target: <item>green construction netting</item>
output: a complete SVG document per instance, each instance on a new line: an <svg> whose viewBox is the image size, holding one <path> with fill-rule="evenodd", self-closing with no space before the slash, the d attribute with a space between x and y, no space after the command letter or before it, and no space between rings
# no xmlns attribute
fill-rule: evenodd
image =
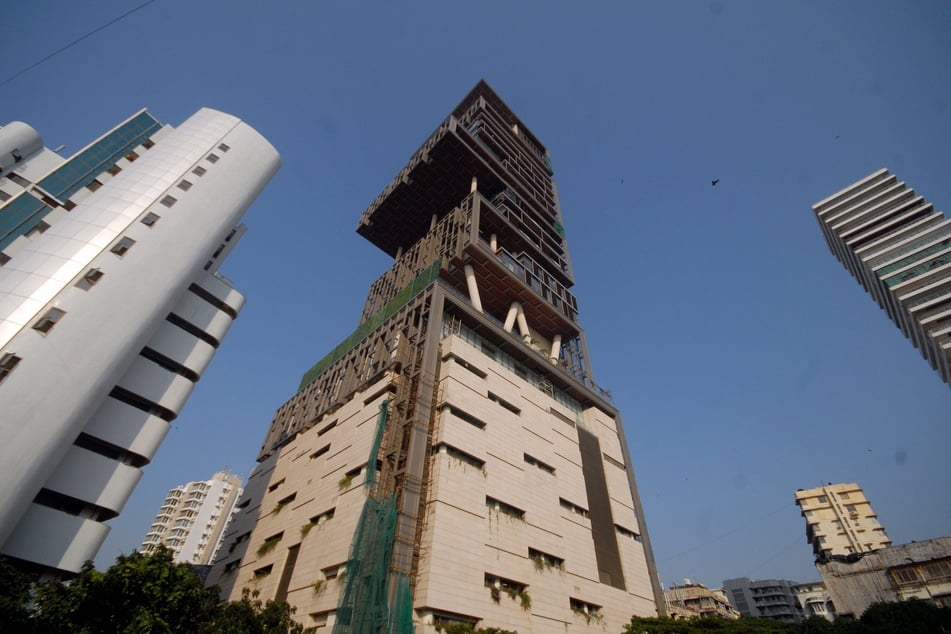
<svg viewBox="0 0 951 634"><path fill-rule="evenodd" d="M391 607L388 603L388 596L390 576L389 569L397 517L396 496L392 495L382 499L371 497L366 500L355 534L350 557L347 563L343 593L337 610L333 634L412 634L414 630L412 618L412 607L408 581L404 575L394 575L395 599Z"/></svg>
<svg viewBox="0 0 951 634"><path fill-rule="evenodd" d="M366 472L365 487L371 492L376 483L376 466L380 446L388 415L388 406L391 399L386 399L381 404L379 410L378 423L374 439L368 459Z"/></svg>
<svg viewBox="0 0 951 634"><path fill-rule="evenodd" d="M421 273L382 308L374 314L362 324L348 337L304 374L298 389L301 389L308 384L376 329L385 321L399 310L421 291L428 287L438 276L442 261L437 261Z"/></svg>

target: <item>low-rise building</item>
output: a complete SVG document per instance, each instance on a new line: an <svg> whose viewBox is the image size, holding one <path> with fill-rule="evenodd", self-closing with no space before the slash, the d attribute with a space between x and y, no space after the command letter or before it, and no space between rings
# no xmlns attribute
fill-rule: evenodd
<svg viewBox="0 0 951 634"><path fill-rule="evenodd" d="M796 502L806 523L806 535L818 562L835 556L871 552L890 546L891 542L866 497L862 488L856 483L829 484L811 489L799 489L796 493Z"/></svg>
<svg viewBox="0 0 951 634"><path fill-rule="evenodd" d="M795 587L799 603L802 609L804 618L818 616L833 622L836 615L833 602L830 595L822 581L814 581L800 584Z"/></svg>
<svg viewBox="0 0 951 634"><path fill-rule="evenodd" d="M901 601L913 598L925 600L941 606L951 607L951 536L881 549L874 553L856 554L845 557L837 557L829 561L816 564L836 608L837 615L858 618L872 603Z"/></svg>
<svg viewBox="0 0 951 634"><path fill-rule="evenodd" d="M700 583L691 583L689 579L685 579L683 585L675 585L665 591L665 597L668 615L674 618L683 619L712 616L716 616L728 619L740 619L740 614L730 603L723 589L710 589Z"/></svg>

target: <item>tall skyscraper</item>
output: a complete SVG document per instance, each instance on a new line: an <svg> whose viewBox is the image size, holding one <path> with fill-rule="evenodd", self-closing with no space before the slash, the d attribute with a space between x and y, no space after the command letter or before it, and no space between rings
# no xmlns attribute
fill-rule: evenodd
<svg viewBox="0 0 951 634"><path fill-rule="evenodd" d="M833 253L878 303L947 384L951 385L951 221L886 169L882 169L815 204L813 208L828 244Z"/></svg>
<svg viewBox="0 0 951 634"><path fill-rule="evenodd" d="M170 490L158 512L141 546L141 552L150 553L163 546L173 551L176 562L204 565L212 562L241 493L241 480L238 476L225 472L216 472L210 480L190 482Z"/></svg>
<svg viewBox="0 0 951 634"><path fill-rule="evenodd" d="M392 268L371 285L357 330L304 374L298 393L278 409L210 580L233 598L251 586L264 598L289 601L306 626L332 626L335 632L435 632L438 625L468 623L527 632L620 630L633 614L655 615L663 604L620 415L607 394L594 384L572 287L573 277L549 156L544 146L485 82L479 82L362 215L356 231L394 259Z"/></svg>
<svg viewBox="0 0 951 634"><path fill-rule="evenodd" d="M139 112L67 160L44 148L40 134L22 122L0 127L0 414L0 553L54 574L75 572L96 553L109 529L104 522L117 516L189 395L245 301L217 271L246 228L235 225L279 167L279 155L262 136L233 116L203 108L177 128L162 124L146 111Z"/></svg>
<svg viewBox="0 0 951 634"><path fill-rule="evenodd" d="M853 483L831 484L810 489L801 489L796 492L796 502L806 523L807 542L811 545L818 561L826 561L834 556L847 556L851 554L872 552L890 546L891 542L859 485Z"/></svg>

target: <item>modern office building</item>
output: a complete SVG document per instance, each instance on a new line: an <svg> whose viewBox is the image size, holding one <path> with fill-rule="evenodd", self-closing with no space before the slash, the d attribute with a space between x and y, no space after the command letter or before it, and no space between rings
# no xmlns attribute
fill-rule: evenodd
<svg viewBox="0 0 951 634"><path fill-rule="evenodd" d="M706 617L718 617L733 620L740 618L740 613L729 601L723 589L710 589L700 583L692 583L689 579L685 579L683 585L674 585L664 591L668 616L675 619L686 619Z"/></svg>
<svg viewBox="0 0 951 634"><path fill-rule="evenodd" d="M951 385L951 221L886 169L881 169L812 206L831 251L904 333L947 384Z"/></svg>
<svg viewBox="0 0 951 634"><path fill-rule="evenodd" d="M857 483L830 484L814 488L796 490L796 502L806 523L806 536L818 561L824 561L836 556L846 556L856 553L872 552L892 544L873 510L862 489Z"/></svg>
<svg viewBox="0 0 951 634"><path fill-rule="evenodd" d="M210 480L190 482L170 490L158 512L141 546L141 552L150 553L162 546L172 550L176 562L204 565L211 564L241 493L241 480L238 476L225 472L216 472Z"/></svg>
<svg viewBox="0 0 951 634"><path fill-rule="evenodd" d="M744 617L756 617L792 623L802 621L803 615L796 589L796 583L788 580L776 579L754 580L747 578L736 578L723 581L723 585L730 602Z"/></svg>
<svg viewBox="0 0 951 634"><path fill-rule="evenodd" d="M243 587L258 589L261 598L287 600L307 627L331 627L337 632L435 632L437 626L460 622L527 632L620 630L633 614L654 615L664 607L620 415L607 394L594 383L572 287L573 277L549 156L544 146L485 82L479 82L362 215L356 231L393 258L393 267L371 285L358 329L304 374L297 394L278 409L209 582L220 584L226 596L240 597Z"/></svg>
<svg viewBox="0 0 951 634"><path fill-rule="evenodd" d="M244 299L217 270L245 230L236 224L279 167L279 155L262 136L233 116L203 108L175 129L142 110L66 160L47 148L34 128L18 122L0 128L0 406L0 552L38 570L55 575L74 573L95 555L109 529L104 522L118 515L168 430L243 305Z"/></svg>

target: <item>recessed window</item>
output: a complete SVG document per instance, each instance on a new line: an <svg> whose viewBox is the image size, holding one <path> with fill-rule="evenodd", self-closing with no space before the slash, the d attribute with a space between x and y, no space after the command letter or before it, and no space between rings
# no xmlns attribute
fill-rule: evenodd
<svg viewBox="0 0 951 634"><path fill-rule="evenodd" d="M167 195L159 202L163 205L170 208L177 202L177 199L170 195Z"/></svg>
<svg viewBox="0 0 951 634"><path fill-rule="evenodd" d="M85 186L91 191L95 191L102 187L102 183L95 179L89 183Z"/></svg>
<svg viewBox="0 0 951 634"><path fill-rule="evenodd" d="M63 310L56 308L51 308L32 328L42 333L48 333L62 317L66 314Z"/></svg>
<svg viewBox="0 0 951 634"><path fill-rule="evenodd" d="M221 143L217 148L223 152L227 152L230 150L230 146L224 143Z"/></svg>
<svg viewBox="0 0 951 634"><path fill-rule="evenodd" d="M826 504L828 501L826 496L819 496L818 499L818 503L822 504Z"/></svg>
<svg viewBox="0 0 951 634"><path fill-rule="evenodd" d="M15 173L9 173L7 176L8 179L21 186L25 188L30 186L31 182L28 180Z"/></svg>
<svg viewBox="0 0 951 634"><path fill-rule="evenodd" d="M109 174L114 176L121 172L123 170L117 165L112 165L111 167L106 170Z"/></svg>
<svg viewBox="0 0 951 634"><path fill-rule="evenodd" d="M0 382L2 382L12 371L16 365L20 362L21 358L13 353L2 353L0 356Z"/></svg>
<svg viewBox="0 0 951 634"><path fill-rule="evenodd" d="M143 224L151 228L160 218L157 214L150 212L144 216L141 221Z"/></svg>
<svg viewBox="0 0 951 634"><path fill-rule="evenodd" d="M210 153L206 158L209 162L213 164L217 162L218 161L220 157L214 153Z"/></svg>
<svg viewBox="0 0 951 634"><path fill-rule="evenodd" d="M111 252L115 254L120 256L124 256L135 242L134 240L128 237L123 237L117 244L112 247Z"/></svg>
<svg viewBox="0 0 951 634"><path fill-rule="evenodd" d="M178 183L177 187L182 190L186 191L192 187L192 183L190 181L186 180L182 180L182 181Z"/></svg>
<svg viewBox="0 0 951 634"><path fill-rule="evenodd" d="M134 151L130 151L125 157L129 162L133 162L139 158L139 155Z"/></svg>
<svg viewBox="0 0 951 634"><path fill-rule="evenodd" d="M200 166L196 166L192 171L192 173L200 177L204 175L207 171L206 169Z"/></svg>
<svg viewBox="0 0 951 634"><path fill-rule="evenodd" d="M78 282L74 285L82 290L89 290L92 286L96 284L103 275L103 272L97 268L92 268L87 271Z"/></svg>
<svg viewBox="0 0 951 634"><path fill-rule="evenodd" d="M0 202L4 202L10 200L11 196L12 195L8 194L2 190L0 190Z"/></svg>

